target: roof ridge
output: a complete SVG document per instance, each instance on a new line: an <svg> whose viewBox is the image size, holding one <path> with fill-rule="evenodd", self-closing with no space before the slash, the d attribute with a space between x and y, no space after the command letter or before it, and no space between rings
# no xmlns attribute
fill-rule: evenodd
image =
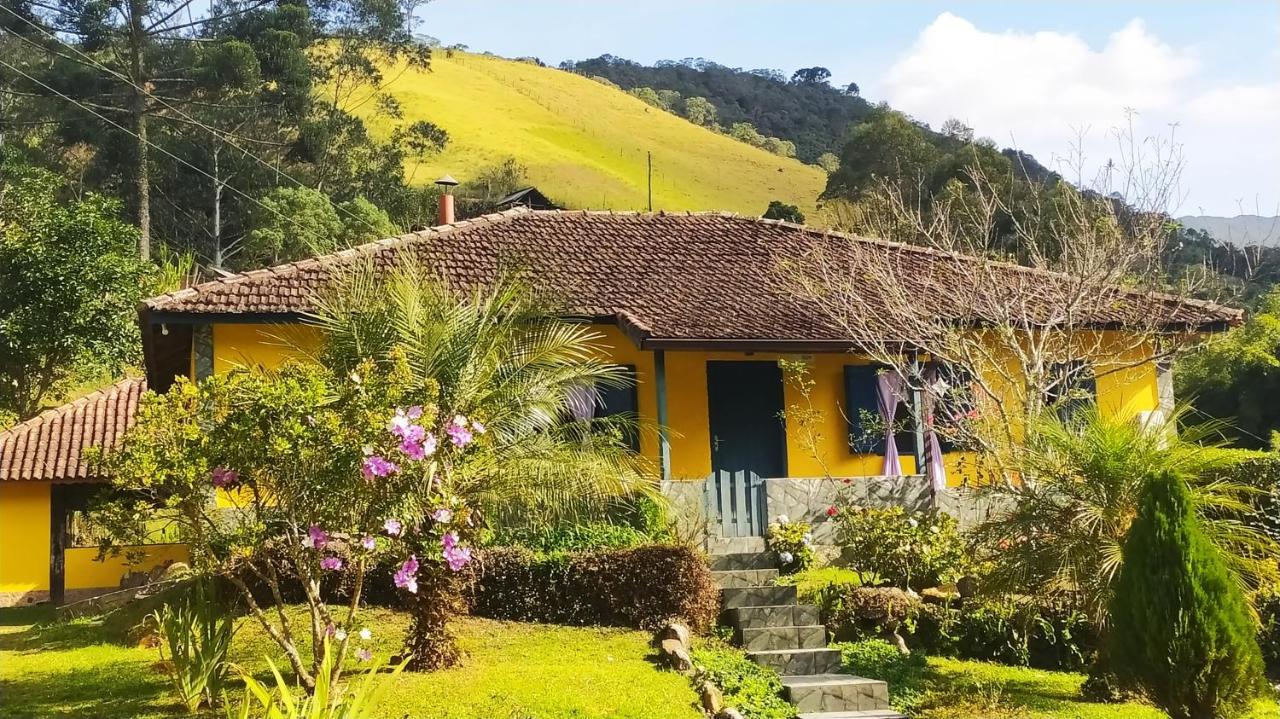
<svg viewBox="0 0 1280 719"><path fill-rule="evenodd" d="M1080 278L1068 272L1024 265L1012 261L966 254L956 251L861 235L777 219L761 218L745 218L761 224L768 224L825 238L832 237L863 242L876 245L968 262L987 261L1006 269L1042 276L1061 278ZM1242 317L1245 311L1226 306L1211 300L1179 297L1167 292L1141 290L1108 283L1110 287L1132 295L1146 296L1161 300L1209 309L1231 311Z"/></svg>
<svg viewBox="0 0 1280 719"><path fill-rule="evenodd" d="M554 212L532 210L522 205L504 210L390 237L382 238L332 252L257 269L239 272L192 285L181 289L143 299L140 304L143 308L154 309L171 301L192 298L205 288L237 283L268 275L283 275L295 273L303 264L322 263L327 259L349 258L388 247L394 247L430 237L436 237L479 225L507 221L517 216L539 212Z"/></svg>
<svg viewBox="0 0 1280 719"><path fill-rule="evenodd" d="M26 430L39 425L56 416L106 397L112 392L125 391L130 384L139 383L145 384L146 377L126 377L108 386L100 387L75 399L57 406L49 408L30 418L0 431L0 437L17 434L20 430Z"/></svg>

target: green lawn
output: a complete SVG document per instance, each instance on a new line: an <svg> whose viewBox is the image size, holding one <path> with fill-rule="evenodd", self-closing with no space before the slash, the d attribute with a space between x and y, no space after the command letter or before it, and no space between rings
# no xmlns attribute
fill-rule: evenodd
<svg viewBox="0 0 1280 719"><path fill-rule="evenodd" d="M459 639L467 658L462 666L437 673L401 675L389 696L388 717L458 719L522 719L526 717L697 719L696 696L685 677L654 668L646 634L627 630L566 627L466 619L459 623ZM32 624L48 619L47 609L0 610L0 717L154 718L182 715L170 696L166 679L155 670L156 650L123 646L120 633L98 621L79 621L67 624ZM233 645L232 660L261 671L264 654L276 655L274 646L253 623L242 623ZM404 613L373 609L365 614L366 625L374 631L378 651L387 656L398 647L408 622Z"/></svg>
<svg viewBox="0 0 1280 719"><path fill-rule="evenodd" d="M1107 704L1083 701L1078 691L1085 678L1083 674L1022 668L983 662L929 657L916 709L912 714L920 719L1165 719L1166 714L1152 707L1137 703ZM1258 703L1253 711L1241 719L1280 719L1280 710L1274 701Z"/></svg>

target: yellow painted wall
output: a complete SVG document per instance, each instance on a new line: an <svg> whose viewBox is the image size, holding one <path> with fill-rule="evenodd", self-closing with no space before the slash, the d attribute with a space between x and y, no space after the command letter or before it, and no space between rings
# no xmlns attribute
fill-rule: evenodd
<svg viewBox="0 0 1280 719"><path fill-rule="evenodd" d="M50 484L45 482L5 481L0 483L0 594L45 590L49 589L50 557Z"/></svg>
<svg viewBox="0 0 1280 719"><path fill-rule="evenodd" d="M787 429L788 477L851 476L880 475L883 459L878 455L852 455L847 448L848 430L845 416L843 366L866 361L847 353L806 355L814 385L809 398L823 418L816 431L821 462L813 456L794 421ZM774 361L801 356L773 353L670 351L666 352L668 414L673 479L701 479L711 472L706 363L711 360ZM277 325L214 325L213 336L215 372L224 372L237 366L255 364L272 368L297 353L289 344L313 349L318 341L314 330L305 327L287 328ZM1142 352L1126 349L1114 365L1097 367L1098 402L1104 412L1130 415L1158 408L1156 369L1151 362L1141 363ZM601 343L612 361L636 366L638 411L643 422L655 423L657 402L653 352L639 350L617 326L600 324L595 327L603 336ZM975 467L972 454L956 452L945 456L949 484L960 484ZM784 392L784 409L805 405L799 389L786 382ZM648 431L641 437L641 452L655 460L658 454L657 437ZM916 472L914 459L905 447L901 465L905 473ZM278 338L288 331L289 343Z"/></svg>
<svg viewBox="0 0 1280 719"><path fill-rule="evenodd" d="M163 544L132 548L125 548L120 556L104 558L101 562L97 560L98 548L82 547L68 548L65 552L66 579L65 589L115 588L129 571L142 572L177 561L186 562L189 556L184 544ZM135 564L127 564L125 552L140 548L146 554Z"/></svg>
<svg viewBox="0 0 1280 719"><path fill-rule="evenodd" d="M212 335L215 373L223 373L237 367L257 365L269 369L277 367L287 359L300 357L299 349L304 353L315 349L318 343L316 331L309 326L296 324L214 324Z"/></svg>

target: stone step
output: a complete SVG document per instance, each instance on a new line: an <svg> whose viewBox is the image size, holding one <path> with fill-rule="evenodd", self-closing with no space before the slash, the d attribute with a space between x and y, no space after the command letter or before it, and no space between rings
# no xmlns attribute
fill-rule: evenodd
<svg viewBox="0 0 1280 719"><path fill-rule="evenodd" d="M740 630L770 627L803 626L820 624L820 613L818 607L811 605L788 604L771 606L744 606L727 610L722 615L722 623Z"/></svg>
<svg viewBox="0 0 1280 719"><path fill-rule="evenodd" d="M712 554L707 557L710 568L714 571L721 571L759 569L777 569L780 564L777 554L773 552L747 552L743 553L730 553Z"/></svg>
<svg viewBox="0 0 1280 719"><path fill-rule="evenodd" d="M746 587L725 588L721 590L722 608L729 609L744 607L765 606L793 604L797 601L796 586L754 586Z"/></svg>
<svg viewBox="0 0 1280 719"><path fill-rule="evenodd" d="M735 630L735 640L746 651L794 649L817 649L826 647L826 628L821 625L809 625L807 626L776 626Z"/></svg>
<svg viewBox="0 0 1280 719"><path fill-rule="evenodd" d="M782 681L788 699L802 714L808 712L857 712L889 710L888 686L885 682L846 674L828 673L817 673L807 676L783 676ZM828 719L836 719L835 714L822 714Z"/></svg>
<svg viewBox="0 0 1280 719"><path fill-rule="evenodd" d="M763 537L720 537L712 536L707 539L707 550L710 555L744 553L760 553L766 551L766 545Z"/></svg>
<svg viewBox="0 0 1280 719"><path fill-rule="evenodd" d="M865 711L807 711L798 715L800 719L906 719L906 714L900 714L890 709L869 709Z"/></svg>
<svg viewBox="0 0 1280 719"><path fill-rule="evenodd" d="M840 650L819 647L818 649L793 649L748 651L746 656L756 663L774 670L783 676L831 674L839 670L841 662Z"/></svg>
<svg viewBox="0 0 1280 719"><path fill-rule="evenodd" d="M723 589L730 588L769 586L775 582L779 575L778 569L742 569L744 570L712 571L712 575L718 587Z"/></svg>

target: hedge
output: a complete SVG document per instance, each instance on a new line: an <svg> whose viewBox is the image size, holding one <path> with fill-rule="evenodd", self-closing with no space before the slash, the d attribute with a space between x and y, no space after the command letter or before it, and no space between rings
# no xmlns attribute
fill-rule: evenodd
<svg viewBox="0 0 1280 719"><path fill-rule="evenodd" d="M655 629L665 621L678 617L699 633L708 630L715 621L719 607L718 591L704 559L691 548L673 545L652 545L630 549L542 555L520 548L500 548L481 551L471 565L469 603L474 615L497 619L585 625L607 625Z"/></svg>

